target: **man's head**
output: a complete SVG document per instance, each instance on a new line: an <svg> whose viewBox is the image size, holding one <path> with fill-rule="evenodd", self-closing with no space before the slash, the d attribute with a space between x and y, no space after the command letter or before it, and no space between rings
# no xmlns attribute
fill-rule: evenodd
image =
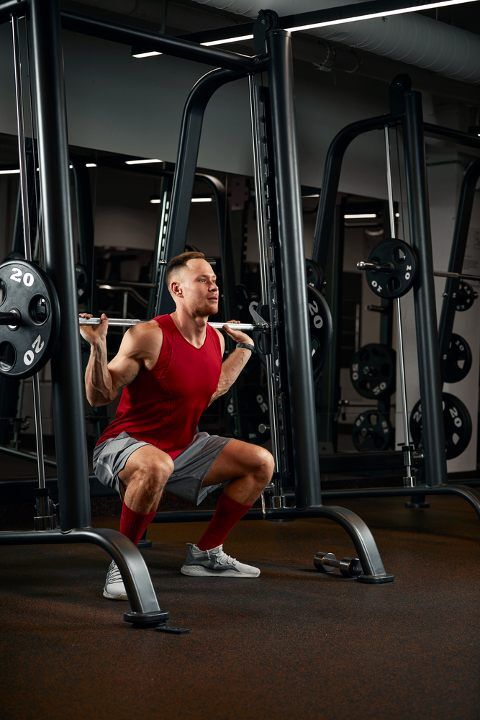
<svg viewBox="0 0 480 720"><path fill-rule="evenodd" d="M186 252L172 258L168 263L166 270L166 280L167 286L178 308L182 307L195 316L205 317L218 313L219 292L216 282L216 276L210 263L205 259L205 255L200 252Z"/></svg>

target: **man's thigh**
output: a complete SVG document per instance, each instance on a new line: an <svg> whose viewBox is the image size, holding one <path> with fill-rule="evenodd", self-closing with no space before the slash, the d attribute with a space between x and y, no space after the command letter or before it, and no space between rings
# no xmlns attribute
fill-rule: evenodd
<svg viewBox="0 0 480 720"><path fill-rule="evenodd" d="M254 444L238 440L232 439L224 448L210 468L203 480L203 487L231 481L249 474L261 465L262 463L270 453L262 447Z"/></svg>
<svg viewBox="0 0 480 720"><path fill-rule="evenodd" d="M174 461L174 470L167 483L166 490L181 498L198 505L204 500L208 493L215 489L214 485L221 484L227 479L222 479L217 483L209 483L206 488L204 480L209 473L211 467L233 440L210 434L200 431L194 438L192 442Z"/></svg>

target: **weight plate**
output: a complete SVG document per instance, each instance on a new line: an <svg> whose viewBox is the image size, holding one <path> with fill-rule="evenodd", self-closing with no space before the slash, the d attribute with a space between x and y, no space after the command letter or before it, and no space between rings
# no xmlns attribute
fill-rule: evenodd
<svg viewBox="0 0 480 720"><path fill-rule="evenodd" d="M364 346L354 353L350 370L351 381L357 392L364 397L380 399L391 395L395 390L396 376L395 378L396 358L395 351L386 345L372 343Z"/></svg>
<svg viewBox="0 0 480 720"><path fill-rule="evenodd" d="M254 386L244 385L239 390L237 394L238 402L238 411L235 406L234 393L229 397L226 406L227 412L231 419L231 432L235 433L235 426L234 419L237 412L239 413L241 433L242 438L254 442L266 442L270 437L270 421L267 390L259 386Z"/></svg>
<svg viewBox="0 0 480 720"><path fill-rule="evenodd" d="M360 451L367 451L374 450L378 451L390 449L393 437L393 429L389 419L384 413L379 412L374 409L363 411L354 422L352 437L355 448Z"/></svg>
<svg viewBox="0 0 480 720"><path fill-rule="evenodd" d="M477 294L474 290L471 285L466 282L461 280L459 283L458 288L454 296L455 307L457 311L465 311L471 308L477 296Z"/></svg>
<svg viewBox="0 0 480 720"><path fill-rule="evenodd" d="M52 349L57 336L58 324L58 303L56 293L48 277L36 264L21 260L13 260L0 265L0 285L2 289L0 307L1 312L16 312L19 316L20 322L18 326L0 325L0 374L11 377L24 378L31 376L40 370L50 358Z"/></svg>
<svg viewBox="0 0 480 720"><path fill-rule="evenodd" d="M328 355L332 339L333 331L332 319L330 309L324 297L319 290L310 285L307 285L307 301L309 313L309 320L311 349L313 372L315 382L318 380Z"/></svg>
<svg viewBox="0 0 480 720"><path fill-rule="evenodd" d="M464 403L453 395L449 393L442 393L443 416L445 432L445 450L447 459L452 459L462 454L469 444L472 433L472 423L470 415ZM421 403L419 400L411 411L410 422L410 429L413 441L417 447L422 447L422 414Z"/></svg>
<svg viewBox="0 0 480 720"><path fill-rule="evenodd" d="M366 270L366 276L367 282L374 293L384 298L397 298L406 294L413 285L416 273L417 263L414 251L407 243L399 239L388 239L381 242L369 255L368 262L375 263L383 267L378 270Z"/></svg>
<svg viewBox="0 0 480 720"><path fill-rule="evenodd" d="M306 272L307 284L312 286L319 290L322 288L324 281L324 274L323 270L320 265L311 259L307 258L305 262L306 262Z"/></svg>
<svg viewBox="0 0 480 720"><path fill-rule="evenodd" d="M449 383L455 383L464 379L468 374L471 368L472 362L472 353L469 345L465 339L459 335L452 333L450 342L448 352L442 356L442 361L443 381Z"/></svg>

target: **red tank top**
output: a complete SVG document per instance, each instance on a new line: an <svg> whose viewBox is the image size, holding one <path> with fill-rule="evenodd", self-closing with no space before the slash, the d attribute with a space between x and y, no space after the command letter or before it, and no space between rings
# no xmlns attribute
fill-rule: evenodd
<svg viewBox="0 0 480 720"><path fill-rule="evenodd" d="M143 366L135 379L123 389L115 417L99 438L97 444L125 432L135 438L149 443L169 454L173 460L192 442L200 418L217 388L221 370L222 358L220 341L217 332L207 324L206 339L201 348L196 348L184 338L168 314L154 318L163 332L163 343L157 362L150 371Z"/></svg>

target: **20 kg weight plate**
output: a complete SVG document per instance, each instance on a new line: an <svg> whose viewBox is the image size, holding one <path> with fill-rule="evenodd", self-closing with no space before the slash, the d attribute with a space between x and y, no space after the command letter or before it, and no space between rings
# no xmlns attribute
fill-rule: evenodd
<svg viewBox="0 0 480 720"><path fill-rule="evenodd" d="M449 345L448 352L442 356L443 381L449 383L455 383L464 379L468 374L471 368L472 362L472 353L469 345L465 339L459 335L453 333Z"/></svg>
<svg viewBox="0 0 480 720"><path fill-rule="evenodd" d="M310 285L307 285L307 301L309 313L309 319L311 350L314 380L317 381L320 375L327 357L331 343L333 331L332 319L330 309L324 297L319 290Z"/></svg>
<svg viewBox="0 0 480 720"><path fill-rule="evenodd" d="M393 429L389 419L385 414L374 409L370 409L361 413L354 422L352 437L355 448L360 451L368 451L372 450L380 451L390 449L393 436Z"/></svg>
<svg viewBox="0 0 480 720"><path fill-rule="evenodd" d="M467 447L470 441L472 433L472 424L470 415L464 403L453 395L449 393L442 393L443 416L445 432L445 441L446 445L445 450L447 459L452 459L462 454ZM422 447L422 412L421 403L419 400L412 410L410 418L410 428L413 441L418 447Z"/></svg>
<svg viewBox="0 0 480 720"><path fill-rule="evenodd" d="M50 358L53 345L57 336L58 318L58 307L56 293L48 277L36 264L21 260L13 260L0 265L0 312L14 312L19 318L19 325L0 325L0 374L11 377L26 378L38 372Z"/></svg>
<svg viewBox="0 0 480 720"><path fill-rule="evenodd" d="M406 243L399 239L388 239L381 242L369 255L368 262L378 265L379 269L366 271L366 280L373 292L381 297L389 299L398 298L406 294L414 284L417 266L416 256L412 248Z"/></svg>
<svg viewBox="0 0 480 720"><path fill-rule="evenodd" d="M394 350L386 345L372 343L364 346L354 353L350 370L351 381L358 393L364 397L380 399L391 395L395 390L395 371L396 365L395 360L396 356Z"/></svg>

